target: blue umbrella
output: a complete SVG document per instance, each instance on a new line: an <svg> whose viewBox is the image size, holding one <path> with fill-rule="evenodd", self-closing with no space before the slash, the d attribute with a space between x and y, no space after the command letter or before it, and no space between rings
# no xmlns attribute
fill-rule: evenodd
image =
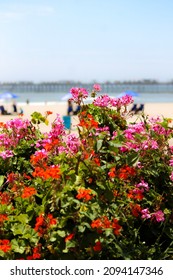
<svg viewBox="0 0 173 280"><path fill-rule="evenodd" d="M138 97L139 95L139 93L129 90L125 91L118 95L117 97L122 97L126 95L129 95L133 97Z"/></svg>
<svg viewBox="0 0 173 280"><path fill-rule="evenodd" d="M16 94L8 92L0 94L0 99L9 99L18 98L18 96Z"/></svg>

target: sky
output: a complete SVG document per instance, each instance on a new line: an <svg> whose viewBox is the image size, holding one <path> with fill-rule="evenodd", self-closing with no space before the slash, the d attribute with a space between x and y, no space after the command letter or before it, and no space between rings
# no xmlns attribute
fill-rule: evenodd
<svg viewBox="0 0 173 280"><path fill-rule="evenodd" d="M50 81L67 81L96 82L154 79L162 82L173 80L173 38L172 34L173 28L173 0L0 0L0 82L29 81L37 82Z"/></svg>

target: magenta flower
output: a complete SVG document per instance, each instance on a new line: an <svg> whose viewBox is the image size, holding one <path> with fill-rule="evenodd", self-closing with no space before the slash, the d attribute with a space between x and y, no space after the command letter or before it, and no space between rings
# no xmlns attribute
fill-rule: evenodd
<svg viewBox="0 0 173 280"><path fill-rule="evenodd" d="M151 148L154 149L158 149L158 145L157 141L153 140L151 140L151 144L150 142L151 146Z"/></svg>
<svg viewBox="0 0 173 280"><path fill-rule="evenodd" d="M134 100L133 100L132 96L126 95L121 97L121 102L123 106L129 105L129 104L133 103Z"/></svg>
<svg viewBox="0 0 173 280"><path fill-rule="evenodd" d="M77 103L80 103L81 101L81 99L86 99L88 96L88 91L84 88L79 88L75 87L77 88L71 88L70 92L72 95L72 100Z"/></svg>
<svg viewBox="0 0 173 280"><path fill-rule="evenodd" d="M169 165L172 166L173 166L173 159L170 159L169 161Z"/></svg>
<svg viewBox="0 0 173 280"><path fill-rule="evenodd" d="M0 153L0 157L4 158L2 159L6 159L12 157L13 157L14 154L13 153L11 150L8 150L4 151Z"/></svg>
<svg viewBox="0 0 173 280"><path fill-rule="evenodd" d="M164 215L164 213L160 210L159 210L153 214L154 215L151 215L155 217L157 222L161 222L165 220Z"/></svg>
<svg viewBox="0 0 173 280"><path fill-rule="evenodd" d="M143 219L147 219L151 218L151 216L148 208L146 208L141 211L142 215L141 218Z"/></svg>
<svg viewBox="0 0 173 280"><path fill-rule="evenodd" d="M62 120L59 114L58 113L54 122L53 122L51 131L48 134L48 138L55 139L61 136L61 135L65 135L64 125Z"/></svg>
<svg viewBox="0 0 173 280"><path fill-rule="evenodd" d="M134 133L138 133L142 134L140 133L145 132L145 130L144 123L140 122L140 123L133 124L129 124L128 126L128 130L129 128L131 132Z"/></svg>
<svg viewBox="0 0 173 280"><path fill-rule="evenodd" d="M148 183L144 182L144 180L140 180L142 181L135 186L138 188L139 188L144 191L145 189L145 191L149 191L149 188Z"/></svg>
<svg viewBox="0 0 173 280"><path fill-rule="evenodd" d="M67 137L66 142L67 148L68 146L69 151L71 151L71 153L77 153L79 148L80 143L78 137L74 134L69 134Z"/></svg>
<svg viewBox="0 0 173 280"><path fill-rule="evenodd" d="M173 173L172 171L170 176L169 176L171 181L173 181Z"/></svg>
<svg viewBox="0 0 173 280"><path fill-rule="evenodd" d="M94 103L95 106L102 107L108 107L110 104L110 97L107 95L102 95L104 96L100 96L95 99L93 103Z"/></svg>
<svg viewBox="0 0 173 280"><path fill-rule="evenodd" d="M28 127L30 124L29 120L22 120L21 118L18 118L14 119L9 121L8 120L6 124L8 129L10 128L12 129L16 128L19 132L20 129L24 129L28 128Z"/></svg>
<svg viewBox="0 0 173 280"><path fill-rule="evenodd" d="M94 90L98 92L101 91L101 86L98 84L94 84L93 87Z"/></svg>

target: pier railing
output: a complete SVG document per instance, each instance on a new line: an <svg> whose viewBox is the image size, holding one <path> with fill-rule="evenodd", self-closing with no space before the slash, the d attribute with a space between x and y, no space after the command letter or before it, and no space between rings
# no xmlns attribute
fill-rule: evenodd
<svg viewBox="0 0 173 280"><path fill-rule="evenodd" d="M93 83L72 83L68 84L64 83L46 83L34 84L36 83L26 84L9 83L7 84L0 84L0 91L2 92L6 91L10 91L18 93L23 92L65 92L67 93L73 87L82 87L87 89L90 90L92 89ZM160 83L154 84L127 84L105 83L100 83L102 90L103 93L118 93L122 92L126 90L131 90L142 93L157 93L162 92L169 93L173 93L173 84L158 84Z"/></svg>

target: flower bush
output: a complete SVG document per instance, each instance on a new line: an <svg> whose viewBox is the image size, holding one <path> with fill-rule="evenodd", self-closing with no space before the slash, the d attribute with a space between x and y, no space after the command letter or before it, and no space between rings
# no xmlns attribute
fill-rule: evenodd
<svg viewBox="0 0 173 280"><path fill-rule="evenodd" d="M94 85L91 95L94 99L90 105L83 102L89 95L88 90L81 88L75 88L71 90L73 101L82 106L78 118L77 133L70 133L64 129L64 125L59 115L52 124L51 130L47 133L41 133L39 126L40 122L48 123L48 111L44 117L36 111L32 116L31 121L20 118L13 119L5 123L0 123L0 239L0 259L67 259L118 259L122 260L131 259L173 259L173 147L170 143L173 133L171 124L172 120L163 117L151 118L143 115L134 123L128 121L130 114L127 106L133 102L131 96L125 96L121 98L111 98L107 95L95 96L100 90L100 85Z"/></svg>

